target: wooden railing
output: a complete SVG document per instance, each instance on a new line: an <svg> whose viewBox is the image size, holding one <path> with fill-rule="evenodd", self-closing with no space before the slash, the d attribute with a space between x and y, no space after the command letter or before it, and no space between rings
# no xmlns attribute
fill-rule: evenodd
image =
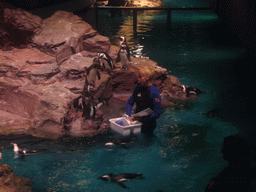
<svg viewBox="0 0 256 192"><path fill-rule="evenodd" d="M96 27L98 27L98 12L102 10L132 10L133 12L133 30L135 34L137 31L137 13L138 11L151 10L162 10L167 11L167 26L171 26L171 11L174 10L211 10L211 7L128 7L110 6L99 6L92 9L95 9Z"/></svg>

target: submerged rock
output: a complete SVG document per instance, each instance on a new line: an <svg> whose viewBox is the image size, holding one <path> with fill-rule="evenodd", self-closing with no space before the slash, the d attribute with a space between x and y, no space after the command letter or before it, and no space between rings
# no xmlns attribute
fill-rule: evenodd
<svg viewBox="0 0 256 192"><path fill-rule="evenodd" d="M31 182L31 180L29 179L20 177L15 175L11 167L5 164L0 164L0 191L11 192L28 192L32 191Z"/></svg>

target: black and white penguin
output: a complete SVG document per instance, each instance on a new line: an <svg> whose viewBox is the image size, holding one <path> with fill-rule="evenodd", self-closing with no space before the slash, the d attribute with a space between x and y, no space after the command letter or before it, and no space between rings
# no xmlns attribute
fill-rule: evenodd
<svg viewBox="0 0 256 192"><path fill-rule="evenodd" d="M73 106L77 113L78 110L82 110L83 108L82 99L82 95L78 96L75 100L74 98L73 105Z"/></svg>
<svg viewBox="0 0 256 192"><path fill-rule="evenodd" d="M105 70L112 70L116 68L111 57L105 52L100 52L102 53L98 53L98 59L100 62L101 68Z"/></svg>
<svg viewBox="0 0 256 192"><path fill-rule="evenodd" d="M206 112L205 114L208 118L215 117L219 117L219 111L220 109L216 107L217 108L214 108Z"/></svg>
<svg viewBox="0 0 256 192"><path fill-rule="evenodd" d="M85 84L87 84L87 88L90 93L90 89L95 87L95 84L97 79L97 77L99 81L101 77L100 78L100 74L98 70L99 68L100 70L100 63L98 59L96 57L93 61L93 63L86 71L86 80Z"/></svg>
<svg viewBox="0 0 256 192"><path fill-rule="evenodd" d="M96 104L95 105L94 98L92 95L92 89L95 88L95 84L97 79L100 80L100 74L98 70L100 67L99 61L96 57L93 61L93 63L87 70L87 74L85 80L84 88L81 96L80 96L74 100L74 108L81 109L82 107L83 112L82 117L90 118L94 118L96 114L96 112L103 104L103 102L99 102Z"/></svg>
<svg viewBox="0 0 256 192"><path fill-rule="evenodd" d="M122 183L128 181L132 179L143 179L145 178L141 175L143 174L137 173L122 173L115 175L114 176L111 172L110 174L106 174L99 177L97 178L105 181L110 181L118 184L124 188L129 188L127 187Z"/></svg>
<svg viewBox="0 0 256 192"><path fill-rule="evenodd" d="M195 87L190 87L185 85L181 85L182 91L187 94L187 98L188 97L191 95L198 95L204 93L206 92L204 92L199 89Z"/></svg>
<svg viewBox="0 0 256 192"><path fill-rule="evenodd" d="M121 61L122 69L129 69L129 64L131 61L130 51L128 45L126 41L126 38L123 36L121 36L119 37L120 41L120 47L116 61L117 62Z"/></svg>
<svg viewBox="0 0 256 192"><path fill-rule="evenodd" d="M0 151L5 150L4 149L4 147L0 147ZM0 161L2 158L2 153L0 152Z"/></svg>
<svg viewBox="0 0 256 192"><path fill-rule="evenodd" d="M11 143L13 146L13 151L17 154L24 155L28 155L38 153L42 153L47 151L47 149L37 149L27 148L23 148L19 146L17 146L19 145L15 143Z"/></svg>
<svg viewBox="0 0 256 192"><path fill-rule="evenodd" d="M126 138L119 138L110 142L105 143L105 146L120 146L127 149L129 148L127 147L126 144L131 143L132 143L138 140L136 137L128 137Z"/></svg>

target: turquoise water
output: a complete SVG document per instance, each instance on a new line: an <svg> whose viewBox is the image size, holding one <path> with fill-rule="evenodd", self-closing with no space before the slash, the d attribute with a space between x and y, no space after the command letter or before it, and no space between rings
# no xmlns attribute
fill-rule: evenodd
<svg viewBox="0 0 256 192"><path fill-rule="evenodd" d="M182 103L174 107L166 108L157 122L158 123L155 133L156 137L149 144L139 135L139 141L128 145L129 149L118 147L106 148L104 144L119 135L111 134L93 139L70 139L66 138L56 141L43 140L36 138L25 137L11 138L1 138L1 145L7 148L2 152L3 156L1 163L11 165L16 175L32 179L33 191L56 191L61 192L70 191L85 192L117 191L164 192L175 191L194 192L203 191L209 180L221 170L226 164L220 152L223 138L228 135L237 133L248 135L244 117L250 113L245 110L250 104L247 98L248 93L242 92L239 73L240 68L236 66L242 64L240 60L245 54L237 39L225 31L217 15L210 11L173 11L171 28L166 28L166 12L143 12L138 15L138 30L134 37L132 26L132 14L125 13L121 16L110 18L106 10L99 19L98 32L102 35L109 37L112 44L119 46L117 36L125 35L131 48L134 57L148 57L167 69L170 75L178 77L183 84L197 87L206 92L196 100ZM117 174L123 172L136 172L144 174L145 180L133 180L126 183L129 189L123 189L118 185L98 180L97 177L110 172ZM27 147L47 148L49 153L31 155L23 159L15 158L10 143L13 141ZM215 107L220 107L220 117L208 118L201 114ZM86 17L81 13L81 17L95 27L94 21L88 12ZM201 6L200 1L186 1L184 6ZM182 6L177 0L177 6Z"/></svg>

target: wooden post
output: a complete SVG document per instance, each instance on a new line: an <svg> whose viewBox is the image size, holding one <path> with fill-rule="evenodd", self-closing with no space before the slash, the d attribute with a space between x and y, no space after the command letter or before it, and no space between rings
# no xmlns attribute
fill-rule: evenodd
<svg viewBox="0 0 256 192"><path fill-rule="evenodd" d="M167 28L170 28L171 26L171 9L168 9L167 12Z"/></svg>
<svg viewBox="0 0 256 192"><path fill-rule="evenodd" d="M137 33L137 10L135 9L133 9L133 29L134 33Z"/></svg>

